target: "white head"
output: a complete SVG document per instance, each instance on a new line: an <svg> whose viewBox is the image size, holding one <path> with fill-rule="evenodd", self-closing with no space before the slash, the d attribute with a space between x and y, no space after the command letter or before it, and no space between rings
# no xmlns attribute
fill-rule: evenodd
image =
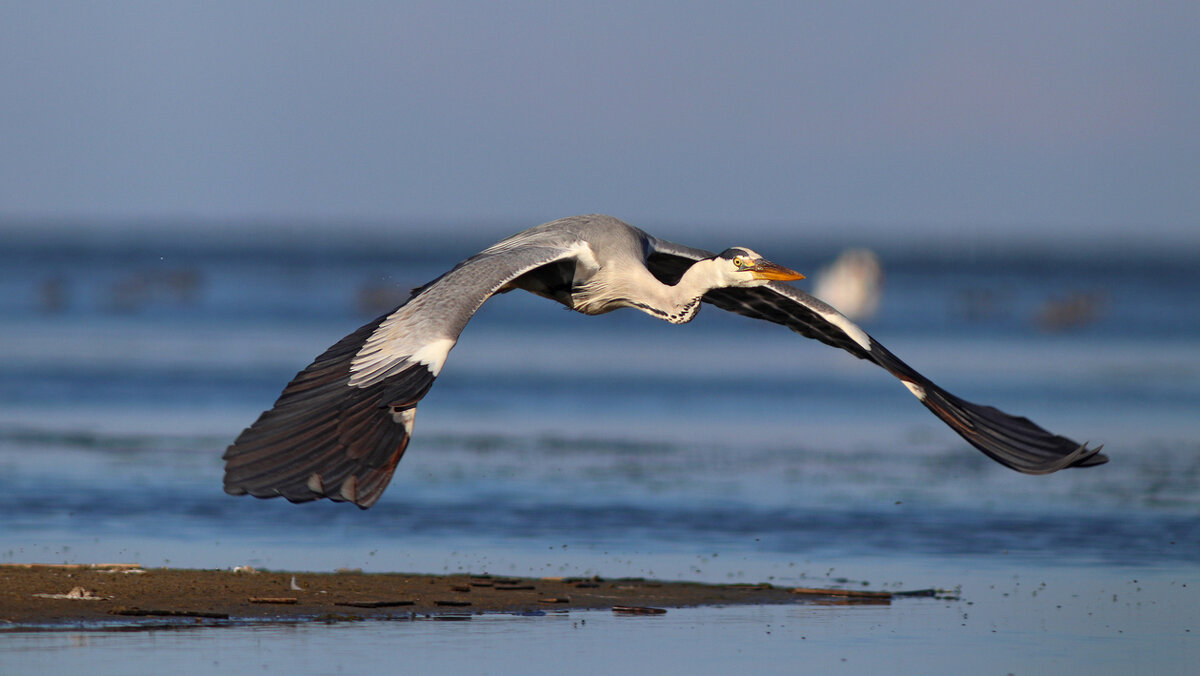
<svg viewBox="0 0 1200 676"><path fill-rule="evenodd" d="M771 281L791 281L803 279L804 275L769 261L757 253L744 247L732 247L715 256L712 260L722 287L751 287L764 285Z"/></svg>

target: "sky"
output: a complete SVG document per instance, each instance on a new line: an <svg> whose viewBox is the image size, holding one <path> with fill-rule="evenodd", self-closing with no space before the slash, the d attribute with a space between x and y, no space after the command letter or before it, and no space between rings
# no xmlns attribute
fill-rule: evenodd
<svg viewBox="0 0 1200 676"><path fill-rule="evenodd" d="M706 2L337 2L73 2L0 0L0 222L149 221L441 223L451 228L481 223L536 223L575 213L605 212L634 223L769 228L871 227L896 234L979 231L1076 237L1122 233L1170 242L1200 229L1200 2Z"/></svg>

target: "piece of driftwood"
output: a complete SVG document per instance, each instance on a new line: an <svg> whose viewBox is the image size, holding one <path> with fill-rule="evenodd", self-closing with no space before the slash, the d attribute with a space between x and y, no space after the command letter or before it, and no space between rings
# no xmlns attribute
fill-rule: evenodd
<svg viewBox="0 0 1200 676"><path fill-rule="evenodd" d="M337 602L335 605L364 608L380 608L406 606L414 605L415 602L411 600L377 600L373 601L347 601Z"/></svg>
<svg viewBox="0 0 1200 676"><path fill-rule="evenodd" d="M628 606L618 605L612 607L613 612L623 614L636 614L657 615L667 613L666 609L661 608L637 606Z"/></svg>
<svg viewBox="0 0 1200 676"><path fill-rule="evenodd" d="M212 619L229 619L228 613L166 609L146 609L118 606L107 611L110 615L145 617L152 616L175 617L192 617Z"/></svg>
<svg viewBox="0 0 1200 676"><path fill-rule="evenodd" d="M793 594L817 596L831 596L857 598L884 599L889 599L893 596L893 592L879 591L853 590L839 589L809 588L793 588L788 591Z"/></svg>

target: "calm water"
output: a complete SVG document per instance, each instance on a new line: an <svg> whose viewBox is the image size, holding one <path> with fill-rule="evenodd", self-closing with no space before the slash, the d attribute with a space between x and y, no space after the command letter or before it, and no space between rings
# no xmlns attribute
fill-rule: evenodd
<svg viewBox="0 0 1200 676"><path fill-rule="evenodd" d="M741 608L675 611L657 620L582 613L538 618L487 617L468 623L388 623L109 635L67 633L0 637L0 663L36 668L115 661L132 646L197 657L194 664L282 666L321 654L326 671L387 669L398 653L424 666L507 668L526 658L540 666L527 646L553 645L580 657L580 671L614 658L629 668L763 669L912 666L902 670L960 672L989 654L1006 656L996 673L1085 665L1090 673L1122 673L1136 663L1177 671L1200 655L1200 519L1200 270L1186 253L1055 252L880 250L887 277L881 313L863 324L876 338L950 392L1032 418L1057 433L1104 444L1113 461L1101 469L1028 478L991 463L948 431L882 370L781 329L706 309L693 324L677 328L630 311L584 318L541 299L511 295L491 300L467 329L418 414L415 439L384 498L368 512L336 504L294 505L226 496L220 489L220 451L316 353L375 314L376 308L507 232L474 241L375 246L329 237L272 241L181 235L168 238L15 236L0 252L0 499L0 561L135 561L149 566L458 571L528 574L650 575L673 579L807 583L843 577L881 587L962 587L961 602L916 601L885 608ZM745 241L787 265L811 272L837 254L832 248ZM1057 326L1046 314L1073 298L1079 322Z"/></svg>

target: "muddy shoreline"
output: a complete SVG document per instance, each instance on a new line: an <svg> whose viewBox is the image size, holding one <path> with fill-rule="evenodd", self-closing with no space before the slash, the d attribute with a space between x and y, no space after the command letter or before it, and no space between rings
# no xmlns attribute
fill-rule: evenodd
<svg viewBox="0 0 1200 676"><path fill-rule="evenodd" d="M896 597L938 595L932 590L893 593L850 589L796 589L763 584L720 585L635 579L569 578L525 578L485 575L440 575L346 571L327 573L263 571L249 569L211 570L145 568L132 564L0 564L0 629L142 626L303 621L340 621L402 619L459 619L482 613L537 613L585 609L603 609L632 614L660 614L672 608L712 605L810 603L833 604L867 603L888 604Z"/></svg>

